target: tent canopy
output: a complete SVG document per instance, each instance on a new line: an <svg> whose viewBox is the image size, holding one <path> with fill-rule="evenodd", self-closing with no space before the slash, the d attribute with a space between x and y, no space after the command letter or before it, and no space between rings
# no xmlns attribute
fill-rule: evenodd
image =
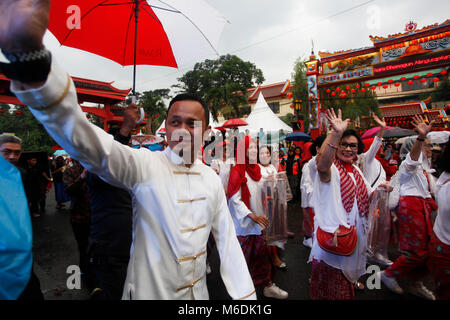
<svg viewBox="0 0 450 320"><path fill-rule="evenodd" d="M260 93L258 99L254 108L250 114L245 120L248 124L248 126L243 126L239 128L239 131L244 131L248 129L251 134L258 133L261 127L264 132L270 132L279 131L281 128L285 134L291 133L294 130L279 118L275 114L270 108L267 103L262 93Z"/></svg>

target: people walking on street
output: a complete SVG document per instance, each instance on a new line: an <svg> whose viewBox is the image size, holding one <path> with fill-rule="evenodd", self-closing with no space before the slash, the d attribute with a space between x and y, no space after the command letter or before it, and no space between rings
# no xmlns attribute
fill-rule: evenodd
<svg viewBox="0 0 450 320"><path fill-rule="evenodd" d="M425 266L429 255L428 247L432 233L431 211L437 209L434 195L436 183L431 173L430 162L432 146L426 135L431 131L434 120L427 124L422 117L415 115L413 123L418 135L410 151L400 166L398 172L399 176L400 192L399 208L397 213L399 229L399 249L402 253L391 266L381 273L381 281L392 291L401 295L404 291L395 279L404 278L410 280L408 291L413 294L431 300L435 299L433 293L423 285L422 279L430 273Z"/></svg>

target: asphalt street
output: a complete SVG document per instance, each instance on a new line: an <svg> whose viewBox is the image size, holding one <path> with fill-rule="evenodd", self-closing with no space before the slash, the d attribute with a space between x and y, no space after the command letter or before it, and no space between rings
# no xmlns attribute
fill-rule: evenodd
<svg viewBox="0 0 450 320"><path fill-rule="evenodd" d="M89 293L83 282L80 289L68 289L67 281L71 274L66 271L72 265L78 265L78 258L77 245L71 227L69 219L68 202L64 209L57 210L53 188L47 195L46 214L38 218L32 218L34 237L34 270L40 280L45 299L50 300L85 300L90 298ZM277 270L273 281L281 288L287 291L291 300L309 300L309 279L312 265L307 263L310 249L302 245L303 237L301 230L302 216L299 203L289 203L288 210L288 227L294 234L294 238L289 238L281 257L288 267L287 271ZM211 300L221 300L229 298L220 277L219 268L219 261L217 251L213 250L209 258L213 272L207 276L207 281ZM398 295L391 292L381 283L381 288L369 290L366 285L365 290L356 290L356 300L421 300L410 294ZM389 256L392 261L397 257L396 247L389 247ZM429 289L433 289L433 283L429 277L424 282ZM374 274L368 274L362 277L361 282L365 284L367 278ZM258 299L265 299L261 291L257 290ZM400 285L405 288L405 284L399 280Z"/></svg>

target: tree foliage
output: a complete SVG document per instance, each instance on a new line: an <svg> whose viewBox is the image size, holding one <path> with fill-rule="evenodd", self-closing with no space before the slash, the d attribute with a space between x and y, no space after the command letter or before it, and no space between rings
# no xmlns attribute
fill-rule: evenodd
<svg viewBox="0 0 450 320"><path fill-rule="evenodd" d="M291 76L293 80L293 86L291 89L293 96L293 104L298 103L300 104L301 108L299 111L299 115L304 119L304 124L305 132L307 132L309 127L309 119L308 96L308 92L305 60L298 58L295 62L294 66L294 70ZM298 117L290 117L289 121L296 122L298 119ZM290 127L293 124L289 123Z"/></svg>
<svg viewBox="0 0 450 320"><path fill-rule="evenodd" d="M322 108L327 109L332 108L336 111L341 108L343 118L349 118L353 121L362 116L370 117L371 113L374 113L381 118L381 113L376 95L370 87L365 87L363 83L350 83L352 84L336 85L331 87L319 89L323 104ZM329 88L330 92L326 92ZM335 95L331 94L334 92Z"/></svg>
<svg viewBox="0 0 450 320"><path fill-rule="evenodd" d="M262 71L256 67L253 63L244 61L235 55L224 55L215 60L206 60L200 63L195 64L193 70L187 72L181 77L177 79L180 83L173 86L181 91L199 95L207 104L215 121L217 121L217 117L218 113L222 108L227 107L225 114L234 117L240 117L242 112L239 106L247 103L247 98L245 94L248 89L260 84L265 80Z"/></svg>
<svg viewBox="0 0 450 320"><path fill-rule="evenodd" d="M22 152L33 151L45 151L51 154L55 152L50 148L56 144L56 143L49 135L41 124L36 120L27 107L23 106L16 106L12 107L7 104L0 104L1 113L0 114L0 133L13 133L18 137L22 139Z"/></svg>

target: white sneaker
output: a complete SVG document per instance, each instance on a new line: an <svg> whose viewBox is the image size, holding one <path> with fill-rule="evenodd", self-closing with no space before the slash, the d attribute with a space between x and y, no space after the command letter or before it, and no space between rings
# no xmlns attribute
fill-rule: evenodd
<svg viewBox="0 0 450 320"><path fill-rule="evenodd" d="M265 297L279 299L287 299L288 297L288 293L285 291L276 286L275 283L272 283L272 284L264 288L263 293Z"/></svg>
<svg viewBox="0 0 450 320"><path fill-rule="evenodd" d="M428 300L436 300L436 299L433 293L425 287L421 281L419 281L414 283L408 288L408 292L416 296L427 299Z"/></svg>
<svg viewBox="0 0 450 320"><path fill-rule="evenodd" d="M385 274L385 271L381 271L377 273L379 275L381 280L386 287L390 290L398 294L403 294L403 290L399 285L394 277L391 277Z"/></svg>
<svg viewBox="0 0 450 320"><path fill-rule="evenodd" d="M303 245L307 247L312 248L312 237L307 238L305 237L303 241Z"/></svg>

